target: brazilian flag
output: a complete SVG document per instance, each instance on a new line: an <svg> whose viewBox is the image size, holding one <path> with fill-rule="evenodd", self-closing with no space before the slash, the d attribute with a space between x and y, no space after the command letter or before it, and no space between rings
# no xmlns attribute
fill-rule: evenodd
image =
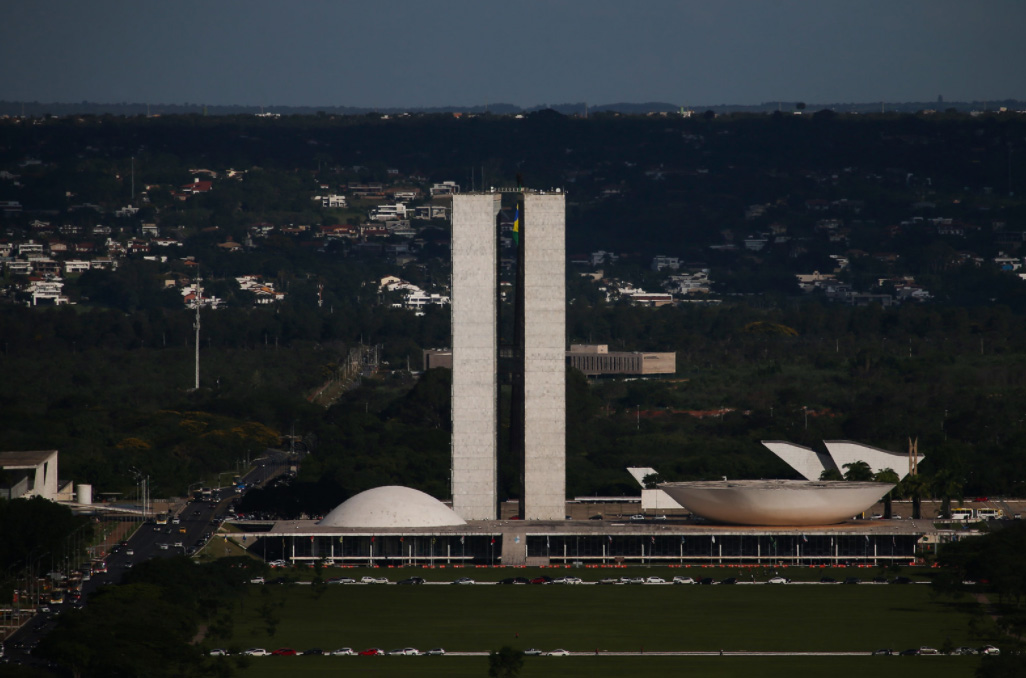
<svg viewBox="0 0 1026 678"><path fill-rule="evenodd" d="M515 245L519 245L520 231L520 224L519 205L517 205L514 217L512 234Z"/></svg>

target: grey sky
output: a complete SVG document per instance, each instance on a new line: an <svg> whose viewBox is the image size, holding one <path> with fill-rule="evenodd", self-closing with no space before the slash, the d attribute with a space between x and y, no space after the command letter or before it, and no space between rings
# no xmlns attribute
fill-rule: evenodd
<svg viewBox="0 0 1026 678"><path fill-rule="evenodd" d="M24 0L7 4L0 25L0 99L11 101L133 103L416 107L504 102L525 106L585 101L593 104L658 101L687 105L752 104L775 100L817 103L897 101L1026 99L1026 0L547 0L373 0L369 1L281 0L88 0Z"/></svg>

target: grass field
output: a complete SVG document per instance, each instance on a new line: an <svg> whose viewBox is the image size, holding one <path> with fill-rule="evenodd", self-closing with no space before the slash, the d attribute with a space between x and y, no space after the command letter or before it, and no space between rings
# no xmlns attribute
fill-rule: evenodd
<svg viewBox="0 0 1026 678"><path fill-rule="evenodd" d="M972 676L980 661L978 657L722 657L530 657L526 658L521 678L621 678L627 676L687 676L697 678L794 678L798 676L828 676L832 678L908 678L912 676L929 676L933 678L966 678ZM315 678L359 675L363 678L396 678L414 675L420 678L482 678L489 671L486 657L268 657L254 660L242 673L247 678L279 678L283 675L299 678Z"/></svg>
<svg viewBox="0 0 1026 678"><path fill-rule="evenodd" d="M927 586L860 585L704 586L287 586L255 585L237 610L232 647L292 647L300 650L317 647L328 650L343 646L356 648L443 647L450 651L490 650L507 644L520 649L560 647L574 651L625 650L869 651L883 647L902 649L927 645L939 648L948 639L955 645L982 644L968 636L968 623L973 604L934 598ZM267 619L277 620L274 635L269 635Z"/></svg>

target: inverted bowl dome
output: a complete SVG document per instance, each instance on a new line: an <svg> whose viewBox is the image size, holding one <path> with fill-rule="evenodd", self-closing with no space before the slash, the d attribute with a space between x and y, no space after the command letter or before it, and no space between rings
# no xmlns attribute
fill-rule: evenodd
<svg viewBox="0 0 1026 678"><path fill-rule="evenodd" d="M342 503L326 515L318 524L333 527L370 528L434 527L466 525L465 521L443 503L426 493L405 486L383 486L361 492Z"/></svg>
<svg viewBox="0 0 1026 678"><path fill-rule="evenodd" d="M895 486L890 483L830 481L769 480L708 481L665 483L659 485L668 495L692 512L711 521L747 525L784 526L822 525L842 522L869 508Z"/></svg>

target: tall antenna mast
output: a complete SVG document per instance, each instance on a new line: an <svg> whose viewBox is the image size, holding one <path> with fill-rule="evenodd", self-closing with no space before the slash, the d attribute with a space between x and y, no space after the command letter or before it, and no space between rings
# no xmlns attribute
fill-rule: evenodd
<svg viewBox="0 0 1026 678"><path fill-rule="evenodd" d="M194 325L195 327L195 377L194 390L198 391L200 384L200 310L202 297L201 278L199 271L197 271L195 305L196 312Z"/></svg>

